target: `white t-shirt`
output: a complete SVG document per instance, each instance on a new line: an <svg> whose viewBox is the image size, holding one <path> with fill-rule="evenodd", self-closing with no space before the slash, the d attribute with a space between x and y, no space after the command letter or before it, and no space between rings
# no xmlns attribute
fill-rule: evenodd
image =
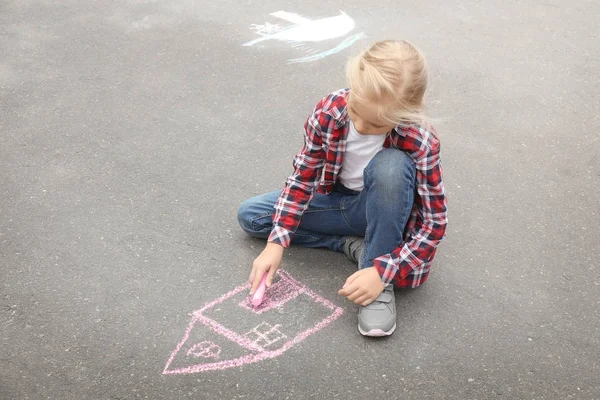
<svg viewBox="0 0 600 400"><path fill-rule="evenodd" d="M363 172L370 161L383 147L386 138L386 134L376 135L363 135L358 132L350 120L348 138L347 136L346 148L339 178L342 184L346 187L353 190L360 191L364 188L364 183Z"/></svg>

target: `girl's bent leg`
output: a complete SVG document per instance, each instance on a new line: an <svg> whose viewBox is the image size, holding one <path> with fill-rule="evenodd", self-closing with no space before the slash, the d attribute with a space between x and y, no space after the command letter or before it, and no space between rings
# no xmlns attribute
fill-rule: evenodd
<svg viewBox="0 0 600 400"><path fill-rule="evenodd" d="M324 247L334 251L341 251L344 240L342 236L355 233L348 225L341 212L340 207L341 200L347 196L336 192L329 195L316 194L304 214L301 222L293 238L291 243L313 248ZM275 191L248 199L239 206L238 213L238 220L241 226L250 236L267 240L272 229L272 216L274 212L274 205L282 191Z"/></svg>
<svg viewBox="0 0 600 400"><path fill-rule="evenodd" d="M282 191L274 191L251 198L245 201L239 206L237 215L239 223L243 230L251 236L256 238L267 239L271 231L272 225L266 222L271 219L274 209L274 204Z"/></svg>
<svg viewBox="0 0 600 400"><path fill-rule="evenodd" d="M365 205L367 225L365 235L365 246L361 266L368 267L373 265L372 259L391 252L403 241L403 233L411 213L414 201L416 166L411 157L404 152L396 149L384 149L375 155L364 171L365 195Z"/></svg>

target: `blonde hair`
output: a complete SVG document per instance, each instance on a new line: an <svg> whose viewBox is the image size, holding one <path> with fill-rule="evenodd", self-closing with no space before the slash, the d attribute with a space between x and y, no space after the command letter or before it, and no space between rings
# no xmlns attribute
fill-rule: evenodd
<svg viewBox="0 0 600 400"><path fill-rule="evenodd" d="M385 40L375 43L372 47L347 62L346 73L347 82L350 88L350 97L361 102L372 102L378 104L378 113L381 121L394 125L403 122L409 123L413 122L422 123L425 119L424 108L424 97L427 86L428 77L426 61L424 55L417 47L406 41Z"/></svg>

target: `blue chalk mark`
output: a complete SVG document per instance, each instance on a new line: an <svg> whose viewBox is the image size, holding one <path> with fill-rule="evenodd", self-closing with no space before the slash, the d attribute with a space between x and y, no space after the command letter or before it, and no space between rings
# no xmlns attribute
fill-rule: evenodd
<svg viewBox="0 0 600 400"><path fill-rule="evenodd" d="M288 60L288 64L317 61L330 55L337 53L346 48L350 46L357 41L362 38L366 37L365 32L361 32L346 39L338 45L331 49L314 55L297 58L292 59Z"/></svg>

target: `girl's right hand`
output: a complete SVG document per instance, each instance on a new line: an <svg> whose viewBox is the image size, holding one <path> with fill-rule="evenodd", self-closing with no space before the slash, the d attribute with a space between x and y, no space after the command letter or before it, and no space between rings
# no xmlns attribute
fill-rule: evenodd
<svg viewBox="0 0 600 400"><path fill-rule="evenodd" d="M249 281L252 285L250 295L253 295L257 289L265 273L268 272L267 281L266 280L267 287L270 287L275 273L281 264L284 252L284 247L278 244L272 242L268 242L265 248L253 263L252 270L250 274Z"/></svg>

